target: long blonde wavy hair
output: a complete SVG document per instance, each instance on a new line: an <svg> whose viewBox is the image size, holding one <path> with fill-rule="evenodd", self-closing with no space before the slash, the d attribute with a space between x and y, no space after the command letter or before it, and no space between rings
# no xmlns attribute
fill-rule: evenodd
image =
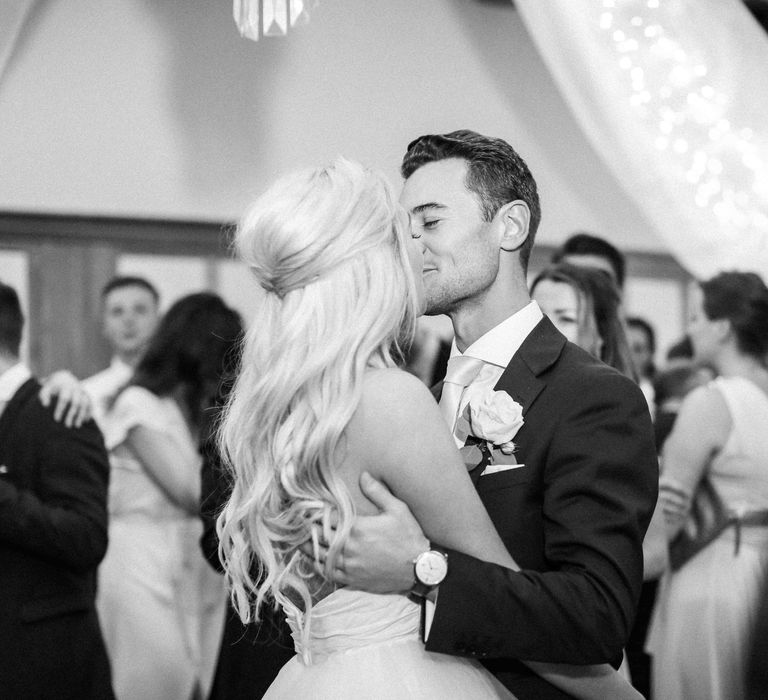
<svg viewBox="0 0 768 700"><path fill-rule="evenodd" d="M223 416L219 436L221 453L233 476L232 495L218 520L220 554L231 586L233 603L244 623L259 618L259 609L268 598L301 615L307 636L313 597L318 591L316 570L297 548L322 529L331 542L324 572L330 574L348 535L355 512L349 493L334 469L340 457L342 436L361 398L363 376L368 368L393 366L400 346L411 341L417 313L414 280L406 253L404 217L384 176L341 157L330 167L300 172L283 177L258 199L243 218L236 232L236 250L267 292L246 335L241 369Z"/></svg>

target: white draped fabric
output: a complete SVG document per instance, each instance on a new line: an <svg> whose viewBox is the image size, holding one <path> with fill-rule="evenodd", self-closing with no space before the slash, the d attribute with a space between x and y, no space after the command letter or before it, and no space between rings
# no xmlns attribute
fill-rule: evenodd
<svg viewBox="0 0 768 700"><path fill-rule="evenodd" d="M21 34L21 31L34 4L34 0L1 0L0 5L0 78L1 80Z"/></svg>
<svg viewBox="0 0 768 700"><path fill-rule="evenodd" d="M515 5L578 122L594 147L680 263L696 276L704 278L726 269L754 270L768 280L768 38L739 0L515 0Z"/></svg>

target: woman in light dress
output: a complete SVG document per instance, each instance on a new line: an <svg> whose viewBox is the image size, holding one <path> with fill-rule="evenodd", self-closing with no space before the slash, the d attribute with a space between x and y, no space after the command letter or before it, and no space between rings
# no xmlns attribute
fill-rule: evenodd
<svg viewBox="0 0 768 700"><path fill-rule="evenodd" d="M244 347L241 371L228 405L221 430L222 453L234 472L233 494L219 520L222 555L236 607L244 621L258 617L260 606L276 601L285 609L298 655L286 664L265 698L360 700L367 698L442 700L446 697L484 699L512 697L494 677L473 660L426 652L420 637L420 604L404 595L381 595L332 586L328 580L357 514L372 514L378 510L359 490L363 471L381 480L413 511L428 537L469 554L515 568L478 497L432 396L420 380L394 367L398 349L408 343L421 302L422 246L409 235L407 218L382 176L341 158L333 166L283 177L253 205L241 222L236 239L238 251L266 292ZM610 667L561 667L533 664L547 679L582 697L638 697ZM321 536L330 546L323 565L301 553L301 545Z"/></svg>
<svg viewBox="0 0 768 700"><path fill-rule="evenodd" d="M242 333L238 315L213 294L194 294L177 301L164 316L128 387L120 393L106 419L104 432L111 459L109 549L99 571L97 605L112 666L114 688L118 700L185 700L207 693L214 669L223 620L226 597L224 581L205 562L198 543L202 528L199 516L201 460L198 449L205 412L212 405L227 359Z"/></svg>
<svg viewBox="0 0 768 700"><path fill-rule="evenodd" d="M668 539L672 540L683 526L697 485L706 474L726 506L744 521L738 528L733 525L674 572L668 572L662 582L648 640L648 650L653 656L654 698L739 700L745 696L746 651L768 564L768 370L765 363L768 350L768 289L755 273L722 273L698 286L693 295L689 331L697 361L711 365L719 376L714 381L687 394L663 450L660 501L666 515Z"/></svg>

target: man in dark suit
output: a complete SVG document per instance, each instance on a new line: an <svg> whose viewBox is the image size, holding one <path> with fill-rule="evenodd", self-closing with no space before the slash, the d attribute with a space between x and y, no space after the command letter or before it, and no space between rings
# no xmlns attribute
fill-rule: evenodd
<svg viewBox="0 0 768 700"><path fill-rule="evenodd" d="M40 386L18 359L23 318L15 290L0 282L0 635L5 642L0 657L0 695L5 698L107 700L113 697L109 665L94 605L96 569L107 548L107 512L108 460L100 433L91 420L78 428L69 428L53 419L53 408L44 408L38 396Z"/></svg>
<svg viewBox="0 0 768 700"><path fill-rule="evenodd" d="M635 384L566 340L529 298L526 280L527 265L540 215L536 185L525 163L506 142L463 130L442 136L424 136L410 144L401 169L406 180L400 202L410 214L413 236L420 237L424 251L423 279L428 314L449 314L456 335L440 404L459 446L477 441L467 417L467 379L452 375L454 369L476 364L470 386L505 392L522 406L523 424L514 436L515 453L498 459L483 441L472 477L501 537L522 570L515 572L428 542L406 507L369 478L361 478L361 487L382 509L381 515L357 519L341 560L338 582L373 591L411 591L428 599L425 634L427 650L480 659L519 699L568 697L529 670L519 660L577 664L619 663L633 621L643 573L642 541L656 501L658 471L651 420L643 395Z"/></svg>

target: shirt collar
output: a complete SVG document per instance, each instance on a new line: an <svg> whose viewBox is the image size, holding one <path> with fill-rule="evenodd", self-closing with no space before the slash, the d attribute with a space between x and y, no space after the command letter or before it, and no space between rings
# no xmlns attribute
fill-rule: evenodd
<svg viewBox="0 0 768 700"><path fill-rule="evenodd" d="M485 333L467 348L463 354L503 368L507 366L526 338L544 316L537 303L532 300L523 308ZM462 355L453 339L450 357Z"/></svg>
<svg viewBox="0 0 768 700"><path fill-rule="evenodd" d="M10 401L22 385L32 376L30 371L23 363L19 362L11 367L0 375L0 402L6 402Z"/></svg>

